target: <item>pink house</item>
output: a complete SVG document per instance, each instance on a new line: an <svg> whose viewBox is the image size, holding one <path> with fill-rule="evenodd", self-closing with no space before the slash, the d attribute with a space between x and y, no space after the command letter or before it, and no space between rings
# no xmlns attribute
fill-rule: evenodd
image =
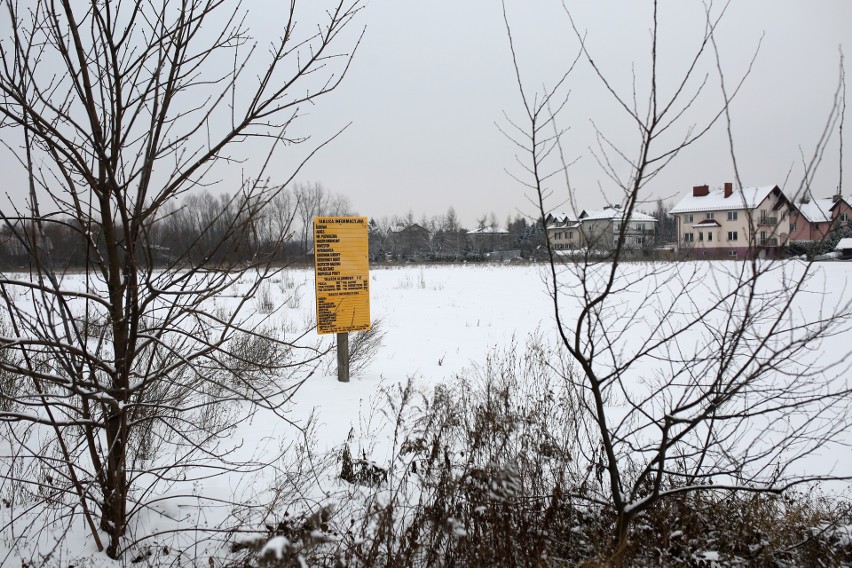
<svg viewBox="0 0 852 568"><path fill-rule="evenodd" d="M819 241L826 237L831 231L849 227L852 216L852 207L842 195L836 195L831 198L820 198L814 199L807 195L794 205L794 209L790 216L790 241Z"/></svg>

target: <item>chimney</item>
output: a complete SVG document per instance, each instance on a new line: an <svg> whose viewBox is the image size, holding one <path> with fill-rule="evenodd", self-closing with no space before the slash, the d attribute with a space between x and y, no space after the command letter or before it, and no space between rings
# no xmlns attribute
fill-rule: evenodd
<svg viewBox="0 0 852 568"><path fill-rule="evenodd" d="M700 197L709 195L709 185L703 185L701 186L693 186L693 197Z"/></svg>
<svg viewBox="0 0 852 568"><path fill-rule="evenodd" d="M731 196L733 191L733 184L730 182L726 182L724 185L724 198L727 198Z"/></svg>

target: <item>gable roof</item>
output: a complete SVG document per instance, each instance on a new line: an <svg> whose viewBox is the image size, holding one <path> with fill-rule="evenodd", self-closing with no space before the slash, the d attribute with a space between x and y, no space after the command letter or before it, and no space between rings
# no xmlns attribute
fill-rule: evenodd
<svg viewBox="0 0 852 568"><path fill-rule="evenodd" d="M848 238L841 238L838 243L834 249L840 251L845 250L852 249L852 238L846 237Z"/></svg>
<svg viewBox="0 0 852 568"><path fill-rule="evenodd" d="M829 208L829 210L833 210L841 204L841 202L845 204L848 208L852 208L848 201L842 196L838 196L831 198L832 204Z"/></svg>
<svg viewBox="0 0 852 568"><path fill-rule="evenodd" d="M694 196L692 190L668 212L674 214L688 212L737 210L746 209L754 209L758 206L775 190L781 191L776 184L767 186L734 189L729 197L725 197L723 188L711 189L708 195L702 196Z"/></svg>
<svg viewBox="0 0 852 568"><path fill-rule="evenodd" d="M579 217L580 221L601 220L623 220L625 211L617 207L612 207L601 210L582 211ZM629 219L629 222L657 222L656 218L650 215L634 211Z"/></svg>
<svg viewBox="0 0 852 568"><path fill-rule="evenodd" d="M395 225L388 228L388 233L392 233L415 232L424 232L429 233L428 229L427 229L416 223L413 223L409 225Z"/></svg>
<svg viewBox="0 0 852 568"><path fill-rule="evenodd" d="M795 203L794 206L807 221L811 223L819 223L831 221L831 211L834 201L830 198L817 198L804 203Z"/></svg>
<svg viewBox="0 0 852 568"><path fill-rule="evenodd" d="M549 223L553 222L558 223L571 223L576 222L576 217L574 214L562 212L555 213L551 213L547 215L546 220Z"/></svg>

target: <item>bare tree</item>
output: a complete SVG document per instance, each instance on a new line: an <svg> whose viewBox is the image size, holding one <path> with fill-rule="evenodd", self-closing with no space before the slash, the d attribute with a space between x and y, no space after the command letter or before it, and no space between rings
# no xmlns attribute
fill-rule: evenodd
<svg viewBox="0 0 852 568"><path fill-rule="evenodd" d="M1 214L10 238L27 253L27 272L0 274L3 329L0 339L0 370L18 377L19 390L1 395L0 416L14 455L4 457L3 479L10 484L27 484L42 506L53 503L66 512L49 518L70 522L83 516L94 542L112 558L121 557L129 524L165 486L187 477L187 465L201 478L241 467L222 443L239 419L218 405L240 400L278 412L296 384L277 375L318 356L266 334L266 318L252 317L253 296L275 273L264 256L242 261L227 251L252 239L263 208L277 200L298 169L277 184L249 180L227 189L231 197L193 193L220 181L235 161L255 170L253 180L267 179L263 171L284 148L306 139L294 132L302 107L338 87L360 42L359 30L348 31L361 8L360 0L333 0L315 23L297 26L305 8L295 0L276 8L279 37L267 44L251 39L240 4L219 0L83 3L64 1L2 2L4 36L0 42L0 125L5 129L4 144L28 175L27 206ZM65 275L48 234L59 223L74 232L85 253L86 272L77 279ZM155 239L169 218L198 212L190 243L179 243L163 269L154 268L158 251L172 243ZM289 221L279 220L272 248L283 245ZM234 297L229 305L216 304L226 292ZM46 524L44 518L29 527L36 533Z"/></svg>
<svg viewBox="0 0 852 568"><path fill-rule="evenodd" d="M320 183L316 182L312 184L296 184L293 191L296 197L297 209L301 224L301 240L304 254L308 254L310 238L312 233L312 221L314 216L339 216L352 214L350 203L345 196L328 192Z"/></svg>
<svg viewBox="0 0 852 568"><path fill-rule="evenodd" d="M733 264L627 263L624 221L605 260L589 255L564 265L548 241L549 285L559 342L574 366L562 375L579 393L584 419L584 464L598 474L599 485L590 499L612 511L614 520L609 551L611 564L623 564L635 519L672 495L697 491L783 492L794 485L832 477L848 477L848 472L804 470L800 462L820 447L830 446L849 425L849 391L845 380L835 380L845 370L848 352L824 360L814 355L823 339L849 329L850 305L826 306L808 299L830 285L813 265L752 259ZM522 121L509 120L503 131L519 150L523 173L516 178L529 189L541 219L546 217L550 197L574 201L559 121L567 112L568 86L574 65L586 64L624 117L634 145L616 144L614 136L596 129L595 159L615 188L620 189L625 221L649 198L648 183L685 148L728 119L728 110L748 72L729 91L715 53L715 34L725 12L707 9L705 32L684 74L678 77L666 76L657 64L658 4L652 3L649 69L636 72L631 92L621 94L598 63L565 3L566 19L579 44L578 55L552 87L534 93L524 84L505 6L506 26L524 111ZM710 77L703 69L717 69L722 101L696 126L698 110L706 110Z"/></svg>

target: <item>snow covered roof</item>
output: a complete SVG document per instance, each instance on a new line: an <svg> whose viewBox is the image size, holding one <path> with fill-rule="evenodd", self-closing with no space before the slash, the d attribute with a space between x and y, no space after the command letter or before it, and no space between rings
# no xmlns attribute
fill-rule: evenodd
<svg viewBox="0 0 852 568"><path fill-rule="evenodd" d="M571 229L578 228L582 225L580 222L572 220L563 224L559 224L557 223L551 224L546 227L548 230L559 229Z"/></svg>
<svg viewBox="0 0 852 568"><path fill-rule="evenodd" d="M479 234L509 234L510 231L496 227L492 227L488 226L488 227L479 228L474 230L470 230L467 234L472 234L470 235Z"/></svg>
<svg viewBox="0 0 852 568"><path fill-rule="evenodd" d="M835 196L832 200L833 204L831 205L829 209L832 210L837 207L842 203L846 204L848 208L849 207L852 207L846 199L842 196Z"/></svg>
<svg viewBox="0 0 852 568"><path fill-rule="evenodd" d="M563 225L577 222L575 214L560 212L558 213L553 213L549 214L547 219L548 223L553 223Z"/></svg>
<svg viewBox="0 0 852 568"><path fill-rule="evenodd" d="M692 225L692 227L696 228L717 227L722 227L715 219L704 219L699 222Z"/></svg>
<svg viewBox="0 0 852 568"><path fill-rule="evenodd" d="M847 237L847 238L841 238L835 248L836 251L840 251L845 250L852 249L852 238Z"/></svg>
<svg viewBox="0 0 852 568"><path fill-rule="evenodd" d="M415 223L408 225L394 225L388 228L388 233L399 233L404 232L409 230L420 231L429 231L417 223Z"/></svg>
<svg viewBox="0 0 852 568"><path fill-rule="evenodd" d="M742 209L754 209L779 186L771 185L767 186L734 189L729 197L724 197L724 188L710 189L708 195L700 196L694 196L692 190L668 212L674 214L687 212L737 210Z"/></svg>
<svg viewBox="0 0 852 568"><path fill-rule="evenodd" d="M810 200L806 203L796 203L795 206L805 219L809 222L814 223L818 223L831 221L831 215L830 210L835 202L830 198L819 198Z"/></svg>
<svg viewBox="0 0 852 568"><path fill-rule="evenodd" d="M619 208L612 207L614 208L606 208L602 210L594 211L583 211L580 215L580 221L597 220L622 220L624 216L624 211ZM631 222L641 221L642 222L657 222L657 219L649 215L634 211L630 219Z"/></svg>

